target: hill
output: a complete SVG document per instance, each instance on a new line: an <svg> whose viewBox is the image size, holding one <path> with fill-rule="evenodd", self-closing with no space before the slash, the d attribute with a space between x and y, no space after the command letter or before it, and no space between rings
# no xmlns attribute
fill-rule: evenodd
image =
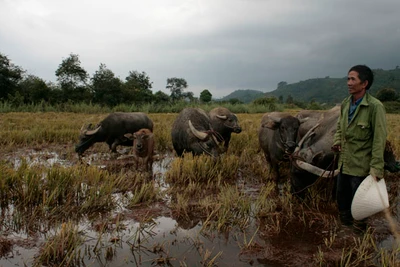
<svg viewBox="0 0 400 267"><path fill-rule="evenodd" d="M278 99L281 95L285 101L290 94L296 101L309 102L312 100L322 103L339 103L348 95L347 84L347 77L339 78L331 78L327 77L325 78L319 78L306 80L291 84L283 84L273 91L265 93L265 96L274 96ZM398 67L392 70L374 69L374 83L370 89L370 93L375 96L378 91L383 88L394 88L399 95L400 93L400 68Z"/></svg>
<svg viewBox="0 0 400 267"><path fill-rule="evenodd" d="M249 103L258 98L265 96L265 92L260 91L256 90L246 89L239 89L241 90L237 90L224 97L220 99L217 100L222 101L228 101L231 99L237 99L244 103Z"/></svg>

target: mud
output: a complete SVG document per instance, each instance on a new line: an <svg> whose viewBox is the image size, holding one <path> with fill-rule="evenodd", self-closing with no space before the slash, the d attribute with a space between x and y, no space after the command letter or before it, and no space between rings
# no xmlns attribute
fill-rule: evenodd
<svg viewBox="0 0 400 267"><path fill-rule="evenodd" d="M325 260L323 266L339 266L344 247L354 244L354 239L363 237L349 228L342 227L336 218L336 209L332 209L306 214L307 227L300 219L289 223L281 222L281 230L277 232L271 231L270 221L260 218L251 221L245 231L234 227L225 232L208 231L203 229L204 218L199 218L195 213L183 218L178 216L169 208L170 197L166 192L164 199L149 206L139 206L133 209L117 209L103 217L100 213L97 218L80 218L79 229L85 237L84 251L88 251L82 262L82 266L321 266L320 262L316 261L316 255L319 251L323 252ZM55 230L44 227L34 232L12 226L10 221L10 227L3 227L0 239L0 266L31 266L35 255L49 234ZM47 146L32 148L18 148L1 154L0 160L7 162L18 168L23 158L30 164L40 164L49 168L55 164L67 167L82 163L69 149L67 145L59 146ZM112 172L128 171L132 166L129 158L102 153L92 153L83 159L83 164L94 165ZM391 250L395 241L389 225L382 213L369 218L368 223L380 248ZM165 193L168 188L163 176L173 159L173 155L168 153L159 155L153 166L153 178ZM236 186L252 199L257 195L263 185L258 179L243 178L241 174ZM391 204L398 207L399 189L397 182L400 175L390 173L387 177L388 189L396 203ZM103 245L99 247L97 243L99 230L107 228L102 239ZM133 236L138 233L142 234L141 243L133 243ZM326 244L332 236L332 232L336 233L335 240L330 247ZM397 224L399 220L397 207L392 215ZM127 149L118 151L123 155L129 153ZM279 218L281 211L277 207L276 218ZM327 228L327 221L331 221L331 226ZM116 197L124 198L116 193ZM252 237L251 244L247 241ZM151 218L146 221L142 218Z"/></svg>

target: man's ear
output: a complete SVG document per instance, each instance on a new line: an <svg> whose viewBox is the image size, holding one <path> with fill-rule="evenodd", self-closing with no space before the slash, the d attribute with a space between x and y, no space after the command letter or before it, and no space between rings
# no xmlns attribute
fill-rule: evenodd
<svg viewBox="0 0 400 267"><path fill-rule="evenodd" d="M364 87L365 90L367 88L368 84L368 80L366 80L362 83Z"/></svg>

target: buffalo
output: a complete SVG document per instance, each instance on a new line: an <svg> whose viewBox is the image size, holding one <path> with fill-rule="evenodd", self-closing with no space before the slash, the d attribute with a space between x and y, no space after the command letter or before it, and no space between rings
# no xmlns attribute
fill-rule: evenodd
<svg viewBox="0 0 400 267"><path fill-rule="evenodd" d="M311 185L320 177L335 177L338 173L336 155L331 149L338 119L340 114L340 106L337 106L325 112L304 110L298 113L296 117L300 119L307 119L307 122L300 126L298 138L298 146L292 156L291 180L292 192L297 193L302 192ZM395 158L390 142L387 140L384 154L385 164L385 169L391 172L395 172L399 171L399 165Z"/></svg>
<svg viewBox="0 0 400 267"><path fill-rule="evenodd" d="M139 159L142 158L144 159L145 170L148 171L152 170L153 159L154 149L154 137L152 131L144 128L132 134L131 133L123 135L129 139L129 140L133 140L132 156L133 156L136 165L136 169L138 169Z"/></svg>
<svg viewBox="0 0 400 267"><path fill-rule="evenodd" d="M228 148L232 133L240 133L242 130L239 125L237 116L230 111L226 108L222 107L213 108L209 113L212 129L220 134L219 141L224 143L225 150L229 149Z"/></svg>
<svg viewBox="0 0 400 267"><path fill-rule="evenodd" d="M287 113L277 112L273 112L262 115L261 126L259 129L259 140L260 148L263 150L265 157L271 168L272 176L278 186L280 178L279 163L283 161L289 161L289 157L296 148L296 141L299 127L303 121Z"/></svg>
<svg viewBox="0 0 400 267"><path fill-rule="evenodd" d="M179 113L172 126L171 134L173 146L178 156L182 156L183 152L192 152L193 155L197 155L206 154L215 157L217 157L220 153L219 145L221 137L212 127L209 115L203 110L199 108L185 108Z"/></svg>
<svg viewBox="0 0 400 267"><path fill-rule="evenodd" d="M75 150L78 154L80 156L89 148L94 144L98 142L106 142L113 153L117 152L116 149L118 145L129 146L133 146L133 141L125 137L124 134L129 133L133 133L143 128L146 128L153 132L153 122L145 113L137 112L130 113L116 112L110 114L97 125L95 129L91 129L90 127L81 127L80 138L80 143L76 145Z"/></svg>

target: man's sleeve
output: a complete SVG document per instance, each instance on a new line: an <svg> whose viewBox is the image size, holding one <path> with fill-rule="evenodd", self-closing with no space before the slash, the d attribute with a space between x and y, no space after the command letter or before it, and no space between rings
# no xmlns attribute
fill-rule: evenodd
<svg viewBox="0 0 400 267"><path fill-rule="evenodd" d="M384 170L384 153L386 142L387 134L386 113L383 105L382 104L376 105L375 112L373 112L372 125L374 131L372 145L372 154L370 166L370 174L375 177L383 178Z"/></svg>

